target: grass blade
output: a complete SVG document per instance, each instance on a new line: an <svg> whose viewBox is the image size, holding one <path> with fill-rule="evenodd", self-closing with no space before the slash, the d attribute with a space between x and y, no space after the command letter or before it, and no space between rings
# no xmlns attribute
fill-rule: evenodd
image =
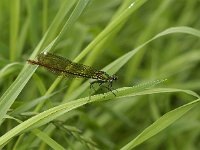
<svg viewBox="0 0 200 150"><path fill-rule="evenodd" d="M39 127L55 119L63 114L89 103L108 100L114 98L113 93L109 92L110 93L95 95L97 96L92 96L90 100L88 97L79 99L75 101L68 102L52 108L37 115L25 121L12 129L8 132L2 136L0 138L0 146L3 145L9 140L15 136L30 129ZM188 93L188 90L172 89L163 90L163 92L161 89L153 90L153 89L147 92L143 89L145 89L152 86L152 83L146 85L137 87L130 87L118 89L117 88L118 92L116 93L117 97L125 97L125 96L129 97L130 95L133 96L149 94L155 93L170 92L183 92ZM199 98L198 100L193 104L197 104L199 102ZM193 94L190 94L194 96L193 93L194 92L190 92ZM155 84L160 82L161 81L155 83Z"/></svg>
<svg viewBox="0 0 200 150"><path fill-rule="evenodd" d="M193 101L178 108L167 113L160 118L158 120L148 127L139 135L122 148L120 149L123 150L129 150L134 148L138 145L142 143L166 128L170 125L176 121L186 113L190 110L196 106L200 103L200 99L196 99L198 100Z"/></svg>

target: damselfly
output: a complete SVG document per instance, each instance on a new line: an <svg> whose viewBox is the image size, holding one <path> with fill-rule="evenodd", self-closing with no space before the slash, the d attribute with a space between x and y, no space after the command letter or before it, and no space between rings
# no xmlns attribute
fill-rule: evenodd
<svg viewBox="0 0 200 150"><path fill-rule="evenodd" d="M41 52L37 57L37 61L33 60L28 60L27 59L28 63L45 67L45 68L54 73L60 76L62 76L72 78L82 78L95 79L94 81L90 82L90 88L93 88L94 90L93 84L97 83L100 86L106 83L108 83L108 86L104 86L116 96L113 92L112 89L112 82L118 79L119 78L115 75L111 75L111 76L105 72L82 64L73 62L70 60L60 56L56 55L52 53L45 52Z"/></svg>

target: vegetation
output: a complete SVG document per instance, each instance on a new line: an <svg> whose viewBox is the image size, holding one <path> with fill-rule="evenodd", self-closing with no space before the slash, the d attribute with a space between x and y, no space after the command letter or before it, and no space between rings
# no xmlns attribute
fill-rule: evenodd
<svg viewBox="0 0 200 150"><path fill-rule="evenodd" d="M161 149L172 149L191 150L200 149L199 107L200 99L200 71L199 67L200 57L200 22L199 18L200 0L183 0L179 2L172 0L110 0L59 0L55 1L45 0L14 0L10 1L0 0L0 7L0 126L0 147L8 150L39 149L37 150L54 149L120 149L124 150L133 149L146 149L150 150ZM89 88L89 80L83 79L70 79L56 76L44 69L35 65L27 64L26 59L35 59L41 51L52 52L77 62L98 68L105 71L110 75L117 74L118 80L112 84L115 90L111 92L103 87L95 86L96 91Z"/></svg>

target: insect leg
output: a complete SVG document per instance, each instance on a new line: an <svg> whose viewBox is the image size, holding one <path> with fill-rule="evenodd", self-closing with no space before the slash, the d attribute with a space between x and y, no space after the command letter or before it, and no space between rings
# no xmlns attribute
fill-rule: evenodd
<svg viewBox="0 0 200 150"><path fill-rule="evenodd" d="M116 95L115 96L117 95L113 92L112 86L112 82L110 82L108 86L102 85L101 86L105 87L107 89L111 92L114 94L112 95Z"/></svg>
<svg viewBox="0 0 200 150"><path fill-rule="evenodd" d="M113 91L114 90L118 92L117 89L112 89L112 82L109 82L109 83L108 87Z"/></svg>
<svg viewBox="0 0 200 150"><path fill-rule="evenodd" d="M101 91L103 92L103 89L101 87L104 82L105 84L105 81L99 80L95 80L91 82L90 83L90 90L92 88L96 91L94 92L98 91L94 88L93 84L97 83L99 86ZM104 93L103 94L104 96Z"/></svg>
<svg viewBox="0 0 200 150"><path fill-rule="evenodd" d="M90 82L90 89L92 89L96 92L97 91L94 87L93 84L97 83L96 79L95 81Z"/></svg>
<svg viewBox="0 0 200 150"><path fill-rule="evenodd" d="M109 87L105 86L109 91L113 93L113 95L117 96L116 95L115 93L114 93L112 88L108 86Z"/></svg>

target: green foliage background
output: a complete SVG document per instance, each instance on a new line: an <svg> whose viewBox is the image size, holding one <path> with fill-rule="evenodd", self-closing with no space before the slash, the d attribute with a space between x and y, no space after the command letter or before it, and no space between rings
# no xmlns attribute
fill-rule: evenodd
<svg viewBox="0 0 200 150"><path fill-rule="evenodd" d="M200 73L199 65L200 59L200 23L199 16L200 0L162 0L82 0L9 0L0 0L0 126L0 147L6 149L14 149L18 150L29 149L37 149L41 150L50 149L144 149L152 150L159 149L167 149L195 150L200 148L200 117L199 113ZM102 69L111 75L116 73L119 78L113 85L115 89L116 97L110 92L99 90L90 97L89 81L82 79L66 79L56 76L41 68L26 63L26 59L34 59L42 51L47 51L55 53L71 60Z"/></svg>

